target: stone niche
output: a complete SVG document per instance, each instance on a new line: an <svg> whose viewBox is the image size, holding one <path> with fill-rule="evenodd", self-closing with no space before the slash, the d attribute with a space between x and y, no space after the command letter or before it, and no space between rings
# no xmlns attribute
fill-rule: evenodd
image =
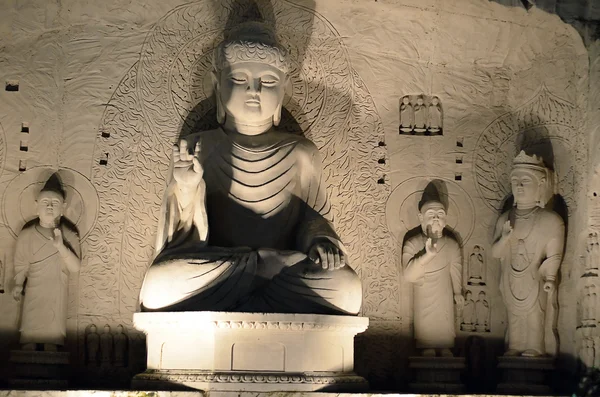
<svg viewBox="0 0 600 397"><path fill-rule="evenodd" d="M8 363L11 349L17 347L20 307L12 297L16 235L32 216L30 209L36 190L51 171L60 172L70 201L68 217L79 229L82 252L81 271L69 279L66 350L70 355L70 388L128 388L134 375L144 372L146 364L146 336L134 327L133 320L144 275L153 255L158 218L173 143L181 135L216 126L210 69L211 54L233 16L258 14L275 23L277 35L292 55L291 78L287 88L281 127L294 134L301 131L317 145L323 160L325 182L330 193L335 227L348 249L349 263L363 281L363 305L359 316L369 317L369 329L356 337L354 371L368 380L372 389L408 391L412 378L408 357L414 356L412 286L404 280L400 257L404 236L418 224L415 208L419 193L431 179L444 180L449 192L448 224L459 239L463 261L463 295L470 306L456 311L454 356L466 358L462 379L467 391L493 392L500 379L497 357L503 354L506 312L499 290L499 261L490 254L494 223L510 196L510 167L517 150L550 143L556 177L556 195L562 199L562 215L568 225L564 258L560 271L557 330L560 340L556 378L565 385L583 361L592 367L600 355L597 340L597 265L588 265L593 252L583 240L598 228L598 199L587 191L589 174L594 176L589 154L594 115L588 108L597 77L590 78L588 53L577 31L538 7L506 6L487 0L460 0L449 2L415 1L235 0L215 1L145 0L98 2L67 0L57 4L38 0L4 5L0 18L0 192L3 220L0 224L0 363ZM405 95L430 107L435 96L439 101L439 132L400 133L400 101ZM10 377L7 365L1 364L2 382Z"/></svg>

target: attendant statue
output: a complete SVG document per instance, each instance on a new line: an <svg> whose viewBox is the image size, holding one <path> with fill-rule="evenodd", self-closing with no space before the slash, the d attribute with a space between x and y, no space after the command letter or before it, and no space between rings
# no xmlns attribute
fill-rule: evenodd
<svg viewBox="0 0 600 397"><path fill-rule="evenodd" d="M511 183L515 206L501 215L496 224L492 249L493 256L501 259L501 275L500 288L508 314L508 327L507 331L508 349L504 355L540 356L546 354L555 355L557 341L555 336L556 302L556 278L562 260L565 234L565 227L562 218L551 210L544 208L549 198L550 171L545 167L542 159L535 156L529 156L522 150L515 159L511 176Z"/></svg>
<svg viewBox="0 0 600 397"><path fill-rule="evenodd" d="M53 174L47 181L37 197L36 204L38 218L27 224L18 235L14 257L15 273L13 295L15 300L20 301L25 281L27 281L22 311L20 330L20 342L24 350L36 350L36 344L42 344L45 351L54 351L65 344L68 296L68 279L70 273L78 273L80 266L80 244L79 237L75 231L68 227L62 218L66 205L66 196L57 174Z"/></svg>
<svg viewBox="0 0 600 397"><path fill-rule="evenodd" d="M474 330L473 324L475 323L475 303L472 298L472 292L468 289L465 294L465 299L462 314L461 330L470 332Z"/></svg>
<svg viewBox="0 0 600 397"><path fill-rule="evenodd" d="M436 356L436 351L442 356L452 356L455 339L455 319L454 302L461 308L464 304L464 298L461 293L462 257L459 245L446 228L447 207L434 184L429 183L418 206L419 210L418 218L421 223L421 233L406 240L403 245L402 261L405 279L414 285L413 313L414 317L414 330L417 348L422 350L423 356Z"/></svg>
<svg viewBox="0 0 600 397"><path fill-rule="evenodd" d="M432 96L431 103L428 108L428 121L427 125L429 132L435 133L439 132L442 128L442 111L441 106L439 102L439 98L436 96Z"/></svg>
<svg viewBox="0 0 600 397"><path fill-rule="evenodd" d="M414 132L422 132L426 131L426 125L428 117L427 114L427 108L424 103L423 96L419 95L417 99L417 103L414 107Z"/></svg>
<svg viewBox="0 0 600 397"><path fill-rule="evenodd" d="M484 263L484 256L481 248L479 245L475 245L473 249L473 253L469 256L469 274L468 285L484 285L483 277Z"/></svg>
<svg viewBox="0 0 600 397"><path fill-rule="evenodd" d="M587 271L594 269L598 269L600 260L600 249L598 233L597 231L593 231L588 234L588 238L587 242L586 251L585 266Z"/></svg>
<svg viewBox="0 0 600 397"><path fill-rule="evenodd" d="M413 128L414 124L414 111L412 105L411 105L409 96L405 96L401 99L400 112L400 130L403 132L411 132Z"/></svg>
<svg viewBox="0 0 600 397"><path fill-rule="evenodd" d="M108 324L104 326L104 332L100 336L100 345L101 365L104 367L108 367L112 364L113 350L113 336L111 332L110 326Z"/></svg>
<svg viewBox="0 0 600 397"><path fill-rule="evenodd" d="M476 320L475 323L475 327L478 332L484 332L489 330L489 324L490 310L488 301L486 299L486 295L484 291L480 291L478 295L478 299L475 304L475 316Z"/></svg>
<svg viewBox="0 0 600 397"><path fill-rule="evenodd" d="M289 69L286 50L278 44L272 31L263 23L247 22L237 26L215 50L213 64L213 81L217 105L217 118L222 127L215 130L198 132L184 138L174 147L168 181L160 215L155 259L145 275L140 297L142 311L223 311L346 314L357 315L362 301L361 281L348 264L347 250L333 229L332 212L323 180L321 159L317 147L306 138L278 130Z"/></svg>
<svg viewBox="0 0 600 397"><path fill-rule="evenodd" d="M87 361L88 365L96 366L98 363L98 354L100 346L100 337L97 332L97 327L93 324L89 326L89 330L86 336L86 341Z"/></svg>
<svg viewBox="0 0 600 397"><path fill-rule="evenodd" d="M128 341L127 335L124 333L124 329L122 325L118 325L117 330L113 337L114 339L114 350L115 366L120 367L124 367L127 363Z"/></svg>

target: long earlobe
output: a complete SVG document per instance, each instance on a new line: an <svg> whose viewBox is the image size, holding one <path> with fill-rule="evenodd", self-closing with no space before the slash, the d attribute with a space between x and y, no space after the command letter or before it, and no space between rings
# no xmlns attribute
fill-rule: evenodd
<svg viewBox="0 0 600 397"><path fill-rule="evenodd" d="M278 126L279 126L281 119L282 105L279 105L276 109L274 114L273 117L273 125L277 127Z"/></svg>
<svg viewBox="0 0 600 397"><path fill-rule="evenodd" d="M216 99L216 114L217 122L220 124L224 124L226 116L225 112L224 107L218 94L217 92Z"/></svg>

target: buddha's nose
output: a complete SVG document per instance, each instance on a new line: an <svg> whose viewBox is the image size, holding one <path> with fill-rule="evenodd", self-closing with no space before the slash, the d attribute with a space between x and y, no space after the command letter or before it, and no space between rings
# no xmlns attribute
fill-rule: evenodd
<svg viewBox="0 0 600 397"><path fill-rule="evenodd" d="M261 88L261 86L260 79L252 79L254 80L250 80L248 85L247 90L251 93L259 93Z"/></svg>

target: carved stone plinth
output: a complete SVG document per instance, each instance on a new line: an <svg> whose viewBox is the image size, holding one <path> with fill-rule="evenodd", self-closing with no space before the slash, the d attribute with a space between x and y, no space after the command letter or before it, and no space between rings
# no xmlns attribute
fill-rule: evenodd
<svg viewBox="0 0 600 397"><path fill-rule="evenodd" d="M354 336L367 328L369 319L362 317L296 314L230 313L222 312L170 312L166 313L134 313L134 326L147 334L147 371L134 377L132 388L170 390L183 388L220 391L312 391L365 390L368 386L365 380L353 373Z"/></svg>
<svg viewBox="0 0 600 397"><path fill-rule="evenodd" d="M511 394L547 394L551 393L551 376L555 369L553 357L521 357L523 356L510 357L502 356L498 358L498 368L502 374L501 382L497 385L497 392Z"/></svg>
<svg viewBox="0 0 600 397"><path fill-rule="evenodd" d="M465 368L465 357L430 357L419 356L415 357L409 357L409 367L413 373L413 382L409 383L412 391L422 393L434 393L451 394L462 393L464 390L464 386L461 380L461 375Z"/></svg>
<svg viewBox="0 0 600 397"><path fill-rule="evenodd" d="M69 352L63 352L31 351L16 350L11 351L10 360L13 372L9 382L11 386L22 388L41 388L43 389L64 388L68 386L69 369Z"/></svg>

